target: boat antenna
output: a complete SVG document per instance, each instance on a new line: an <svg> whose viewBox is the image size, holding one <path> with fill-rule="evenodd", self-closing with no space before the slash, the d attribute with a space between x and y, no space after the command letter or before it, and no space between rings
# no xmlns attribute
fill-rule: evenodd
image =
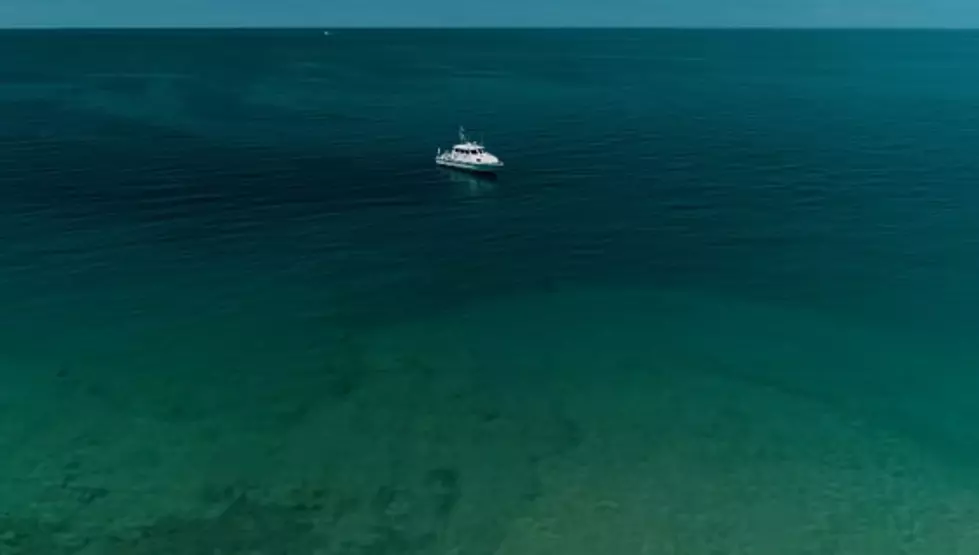
<svg viewBox="0 0 979 555"><path fill-rule="evenodd" d="M459 137L460 143L466 143L464 127L460 125L459 130Z"/></svg>

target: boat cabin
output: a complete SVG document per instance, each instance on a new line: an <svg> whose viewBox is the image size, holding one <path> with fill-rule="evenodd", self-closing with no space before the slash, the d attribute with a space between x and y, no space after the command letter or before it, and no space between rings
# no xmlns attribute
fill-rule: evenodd
<svg viewBox="0 0 979 555"><path fill-rule="evenodd" d="M463 144L461 145L455 145L453 148L453 153L457 154L468 155L482 155L487 153L484 148L480 146L471 144Z"/></svg>

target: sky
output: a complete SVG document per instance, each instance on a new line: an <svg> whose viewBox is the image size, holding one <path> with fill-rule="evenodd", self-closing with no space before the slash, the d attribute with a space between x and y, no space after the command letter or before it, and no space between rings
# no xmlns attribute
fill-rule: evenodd
<svg viewBox="0 0 979 555"><path fill-rule="evenodd" d="M0 0L0 27L184 27L245 26L387 27L520 26L791 27L979 27L979 1L971 0L467 0Z"/></svg>

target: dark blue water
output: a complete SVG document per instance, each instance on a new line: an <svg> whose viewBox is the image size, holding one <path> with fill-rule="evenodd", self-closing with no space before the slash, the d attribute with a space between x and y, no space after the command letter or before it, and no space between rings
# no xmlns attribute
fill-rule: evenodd
<svg viewBox="0 0 979 555"><path fill-rule="evenodd" d="M228 296L259 283L319 288L389 273L378 295L458 298L564 282L663 283L781 298L814 306L872 305L868 310L905 318L968 319L976 307L976 195L969 179L976 173L978 85L965 78L979 37L966 33L757 32L344 32L326 37L315 31L8 34L4 35L2 158L5 293L23 302L71 290L84 298L165 280L203 289L197 294ZM466 184L453 182L430 164L436 146L450 144L460 123L482 135L513 169L485 196L463 199ZM470 275L466 285L450 274L456 267Z"/></svg>
<svg viewBox="0 0 979 555"><path fill-rule="evenodd" d="M201 413L267 416L254 400L220 400L183 391L189 409L145 409L152 403L125 389L144 379L158 389L170 374L208 375L211 384L251 379L275 390L276 375L308 376L339 329L377 329L563 291L684 291L700 309L652 307L664 329L676 328L666 344L704 334L691 350L716 358L722 344L751 354L722 356L737 372L837 407L874 406L863 414L958 460L975 452L975 434L950 423L969 416L972 354L979 297L979 80L973 78L979 35L965 32L748 31L335 31L298 31L7 32L0 35L0 352L14 383L33 373L89 376L123 419L138 413L181 422ZM507 162L506 173L493 180L444 171L432 164L436 148L450 146L462 124ZM585 307L619 307L596 319L593 338L610 336L631 301L585 303ZM922 394L857 400L863 393L890 390L899 381ZM533 336L508 345L517 360L534 349ZM737 302L785 310L760 317ZM622 348L596 346L588 351L607 360ZM917 354L880 354L900 344ZM846 329L876 329L875 341ZM937 375L935 391L920 390Z"/></svg>

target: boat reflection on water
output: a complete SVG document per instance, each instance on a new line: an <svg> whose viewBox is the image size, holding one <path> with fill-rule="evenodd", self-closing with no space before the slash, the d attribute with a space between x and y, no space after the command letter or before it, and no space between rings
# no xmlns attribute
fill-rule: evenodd
<svg viewBox="0 0 979 555"><path fill-rule="evenodd" d="M462 196L473 197L483 196L493 192L496 188L498 180L497 176L493 174L477 174L465 171L444 168L440 168L440 172L451 182L454 184L454 189L458 191Z"/></svg>

